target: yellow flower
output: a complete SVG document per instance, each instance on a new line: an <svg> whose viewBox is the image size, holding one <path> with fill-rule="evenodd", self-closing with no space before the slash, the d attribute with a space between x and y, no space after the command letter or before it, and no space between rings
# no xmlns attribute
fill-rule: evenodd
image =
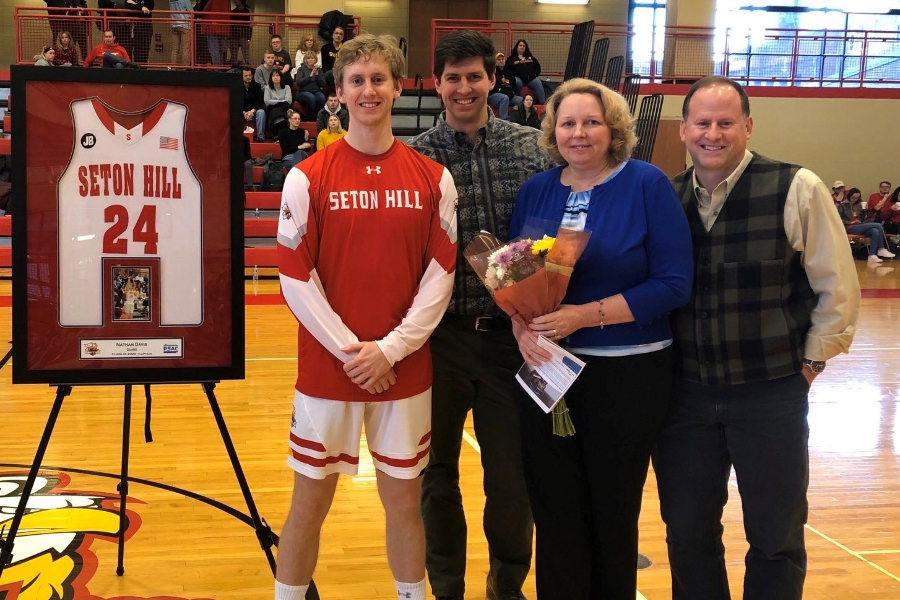
<svg viewBox="0 0 900 600"><path fill-rule="evenodd" d="M549 251L553 246L555 241L555 238L544 236L544 238L540 240L535 241L532 246L531 250L533 255L540 256L546 256Z"/></svg>

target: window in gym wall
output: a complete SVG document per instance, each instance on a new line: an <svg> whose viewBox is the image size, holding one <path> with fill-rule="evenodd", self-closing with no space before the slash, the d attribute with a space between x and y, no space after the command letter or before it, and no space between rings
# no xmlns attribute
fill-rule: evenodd
<svg viewBox="0 0 900 600"><path fill-rule="evenodd" d="M633 28L634 35L631 39L631 62L630 73L649 75L651 71L651 60L660 63L663 59L665 36L666 14L666 0L631 0L631 8L630 23Z"/></svg>
<svg viewBox="0 0 900 600"><path fill-rule="evenodd" d="M900 0L733 0L717 0L715 23L714 57L717 71L756 85L792 85L833 87L844 85L858 86L861 79L868 85L885 85L893 87L900 85Z"/></svg>

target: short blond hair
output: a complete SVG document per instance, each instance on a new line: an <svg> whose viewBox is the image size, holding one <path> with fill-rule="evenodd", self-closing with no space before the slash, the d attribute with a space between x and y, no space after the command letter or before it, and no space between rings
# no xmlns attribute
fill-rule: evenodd
<svg viewBox="0 0 900 600"><path fill-rule="evenodd" d="M542 133L538 142L558 164L564 165L568 164L559 151L555 134L559 107L564 99L574 94L590 94L597 98L604 116L605 121L611 132L611 141L609 147L609 156L618 164L630 158L638 140L634 130L634 118L631 114L627 102L621 95L605 86L587 79L577 78L566 81L558 88L547 102L546 113L542 126Z"/></svg>
<svg viewBox="0 0 900 600"><path fill-rule="evenodd" d="M376 36L372 34L364 33L343 44L337 55L333 68L334 79L337 87L343 85L342 77L344 69L348 66L376 54L380 55L388 64L393 78L397 82L401 82L405 66L405 60L396 37L386 34Z"/></svg>
<svg viewBox="0 0 900 600"><path fill-rule="evenodd" d="M318 58L316 52L310 51L306 51L303 56L303 60L305 61L309 59L318 60Z"/></svg>

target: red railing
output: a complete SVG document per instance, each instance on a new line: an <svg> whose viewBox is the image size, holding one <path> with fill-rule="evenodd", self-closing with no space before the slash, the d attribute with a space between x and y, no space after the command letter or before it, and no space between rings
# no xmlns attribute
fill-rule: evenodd
<svg viewBox="0 0 900 600"><path fill-rule="evenodd" d="M54 44L59 31L69 31L79 50L79 60L83 60L93 47L102 42L103 30L112 29L118 41L129 53L134 61L144 66L156 68L180 68L225 69L234 64L259 65L262 61L263 53L269 45L271 36L277 33L283 37L283 46L293 57L304 35L312 32L321 46L324 41L317 36L320 15L248 14L249 20L232 19L232 13L184 13L159 10L153 11L152 18L135 18L132 11L97 9L82 9L80 15L69 15L70 9L15 7L15 22L16 64L32 64L34 55L39 54L44 46ZM172 54L180 38L173 30L173 26L182 23L187 26L189 50L182 57ZM356 16L349 28L355 33L361 31L361 20Z"/></svg>
<svg viewBox="0 0 900 600"><path fill-rule="evenodd" d="M793 29L737 30L720 30L702 27L661 27L650 30L637 30L631 25L597 23L590 44L592 55L595 42L606 37L608 41L606 61L618 55L625 59L625 74L639 74L650 83L689 82L710 74L728 76L750 85L837 87L900 87L900 33L893 31L818 31ZM432 45L449 32L461 29L478 30L491 37L498 51L510 52L517 39L525 39L542 66L542 75L560 80L565 69L574 22L494 21L434 19L432 23Z"/></svg>

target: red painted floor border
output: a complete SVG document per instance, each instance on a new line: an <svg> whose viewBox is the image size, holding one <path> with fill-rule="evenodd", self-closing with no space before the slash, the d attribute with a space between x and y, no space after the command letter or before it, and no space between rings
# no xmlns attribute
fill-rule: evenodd
<svg viewBox="0 0 900 600"><path fill-rule="evenodd" d="M900 298L900 289L863 289L861 292L861 297L865 299L891 299Z"/></svg>

